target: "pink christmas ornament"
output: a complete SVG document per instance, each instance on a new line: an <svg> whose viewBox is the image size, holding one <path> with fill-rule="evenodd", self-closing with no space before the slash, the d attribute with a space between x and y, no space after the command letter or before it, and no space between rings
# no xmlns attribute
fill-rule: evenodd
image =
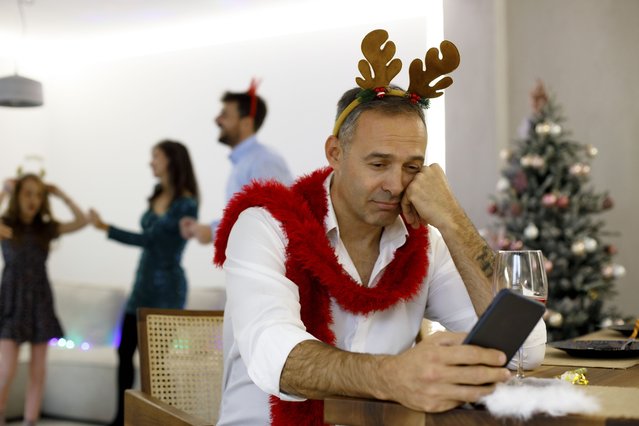
<svg viewBox="0 0 639 426"><path fill-rule="evenodd" d="M547 259L545 259L544 262L544 266L546 273L550 273L554 267L553 262Z"/></svg>
<svg viewBox="0 0 639 426"><path fill-rule="evenodd" d="M604 278L612 278L614 273L613 266L611 265L606 265L602 267L602 271L601 271Z"/></svg>
<svg viewBox="0 0 639 426"><path fill-rule="evenodd" d="M515 190L519 193L523 192L528 186L528 183L527 178L524 172L520 170L513 176L512 181L512 185Z"/></svg>
<svg viewBox="0 0 639 426"><path fill-rule="evenodd" d="M548 194L543 195L541 200L542 204L546 207L550 207L554 206L557 202L557 197L556 195L552 193L548 193Z"/></svg>
<svg viewBox="0 0 639 426"><path fill-rule="evenodd" d="M521 250L523 247L523 243L521 240L517 240L513 242L512 243L510 247L511 250Z"/></svg>

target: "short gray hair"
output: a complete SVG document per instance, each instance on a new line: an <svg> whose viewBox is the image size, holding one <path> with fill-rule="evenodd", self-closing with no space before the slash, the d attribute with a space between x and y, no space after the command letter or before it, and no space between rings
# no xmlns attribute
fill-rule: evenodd
<svg viewBox="0 0 639 426"><path fill-rule="evenodd" d="M377 111L387 115L414 114L418 116L425 126L425 116L422 106L418 103L413 103L403 97L386 95L382 98L377 98L373 100L359 104L345 119L342 124L337 135L343 146L347 146L351 141L356 129L359 116L366 111ZM337 105L337 109L336 120L345 109L355 100L362 89L357 87L344 92ZM395 89L404 90L396 86L390 86Z"/></svg>

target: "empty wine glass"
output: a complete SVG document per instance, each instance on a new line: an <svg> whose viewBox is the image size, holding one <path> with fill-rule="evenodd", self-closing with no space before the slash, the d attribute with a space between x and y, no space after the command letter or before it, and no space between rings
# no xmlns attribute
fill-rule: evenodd
<svg viewBox="0 0 639 426"><path fill-rule="evenodd" d="M544 265L543 256L541 250L520 250L518 251L499 251L496 255L493 279L493 292L495 294L502 289L507 288L539 302L545 305L548 293L548 285ZM517 356L517 378L523 378L523 348L520 348Z"/></svg>

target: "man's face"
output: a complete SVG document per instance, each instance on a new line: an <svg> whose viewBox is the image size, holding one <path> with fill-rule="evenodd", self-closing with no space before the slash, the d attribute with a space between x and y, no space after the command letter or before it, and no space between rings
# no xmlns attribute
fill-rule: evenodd
<svg viewBox="0 0 639 426"><path fill-rule="evenodd" d="M219 115L216 117L215 122L220 129L220 133L218 139L221 143L232 147L233 146L240 142L240 114L238 104L237 102L225 102Z"/></svg>
<svg viewBox="0 0 639 426"><path fill-rule="evenodd" d="M401 210L401 202L405 189L423 166L427 140L426 127L417 115L407 114L389 115L374 111L365 111L359 117L356 129L350 143L345 146L335 138L331 148L331 138L327 142L327 154L329 161L335 172L331 189L331 195L340 226L364 226L384 227L394 222Z"/></svg>

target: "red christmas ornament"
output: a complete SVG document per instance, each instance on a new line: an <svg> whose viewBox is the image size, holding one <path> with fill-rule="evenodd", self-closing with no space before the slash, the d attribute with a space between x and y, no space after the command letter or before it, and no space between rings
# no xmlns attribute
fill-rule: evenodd
<svg viewBox="0 0 639 426"><path fill-rule="evenodd" d="M513 203L511 206L510 211L512 216L516 217L520 215L522 213L523 209L521 204L519 203Z"/></svg>
<svg viewBox="0 0 639 426"><path fill-rule="evenodd" d="M415 104L421 100L421 98L419 95L412 93L411 93L409 97L410 102L413 104Z"/></svg>
<svg viewBox="0 0 639 426"><path fill-rule="evenodd" d="M497 205L495 203L491 203L488 207L488 209L487 209L489 214L493 214L493 215L497 213L498 211Z"/></svg>
<svg viewBox="0 0 639 426"><path fill-rule="evenodd" d="M613 207L614 205L613 199L609 196L606 196L604 200L602 205L603 209L609 209Z"/></svg>
<svg viewBox="0 0 639 426"><path fill-rule="evenodd" d="M570 203L570 199L569 198L567 195L562 195L558 197L556 203L557 207L564 209L568 207Z"/></svg>
<svg viewBox="0 0 639 426"><path fill-rule="evenodd" d="M380 99L384 98L384 97L386 93L386 88L384 87L378 87L373 89L376 94L376 97Z"/></svg>
<svg viewBox="0 0 639 426"><path fill-rule="evenodd" d="M617 254L618 250L615 245L606 245L605 247L605 251L610 255L614 255Z"/></svg>
<svg viewBox="0 0 639 426"><path fill-rule="evenodd" d="M520 170L513 176L513 177L511 182L516 191L519 193L523 192L528 187L528 183L527 178L524 172Z"/></svg>

